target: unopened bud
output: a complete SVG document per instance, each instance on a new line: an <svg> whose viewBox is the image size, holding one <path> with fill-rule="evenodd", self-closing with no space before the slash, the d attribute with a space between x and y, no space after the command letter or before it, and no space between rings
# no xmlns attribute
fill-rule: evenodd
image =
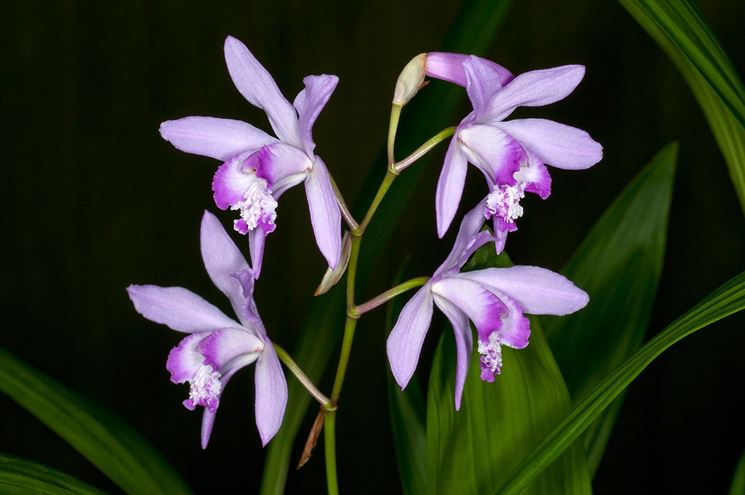
<svg viewBox="0 0 745 495"><path fill-rule="evenodd" d="M394 95L392 103L396 105L404 106L414 97L424 84L425 70L427 54L421 53L409 61L399 76L395 86Z"/></svg>

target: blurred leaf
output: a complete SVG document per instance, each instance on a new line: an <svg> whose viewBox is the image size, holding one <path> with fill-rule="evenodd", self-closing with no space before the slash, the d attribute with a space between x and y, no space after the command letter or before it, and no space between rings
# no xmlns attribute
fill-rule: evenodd
<svg viewBox="0 0 745 495"><path fill-rule="evenodd" d="M736 467L732 482L729 493L729 495L741 495L745 494L745 452L744 450L741 456Z"/></svg>
<svg viewBox="0 0 745 495"><path fill-rule="evenodd" d="M460 411L454 411L455 347L451 332L446 332L437 349L430 377L427 416L427 475L428 489L421 493L470 494L491 493L502 484L518 463L536 447L561 417L570 410L569 395L550 350L536 321L531 319L532 334L529 347L521 350L504 349L504 371L493 384L480 381L479 354L473 353ZM576 494L591 493L590 481L582 446L578 443L539 477L526 493L546 494L567 493Z"/></svg>
<svg viewBox="0 0 745 495"><path fill-rule="evenodd" d="M414 495L425 493L426 481L426 471L425 456L426 436L424 420L425 416L424 396L420 386L418 380L412 380L405 390L401 390L395 382L390 372L388 378L388 387L389 409L395 450L398 464L402 490L405 495Z"/></svg>
<svg viewBox="0 0 745 495"><path fill-rule="evenodd" d="M186 484L155 448L135 430L120 418L76 395L49 377L0 348L0 389L59 435L128 494L176 494L191 493Z"/></svg>
<svg viewBox="0 0 745 495"><path fill-rule="evenodd" d="M549 343L572 397L580 398L618 366L641 345L648 326L661 273L665 251L667 223L672 193L678 145L674 143L662 149L613 202L575 252L563 271L564 275L590 294L590 304L581 311L567 317L546 319L544 325ZM600 461L623 398L619 398L586 432L584 438L590 472L594 473Z"/></svg>
<svg viewBox="0 0 745 495"><path fill-rule="evenodd" d="M43 465L3 454L0 454L0 493L8 495L25 495L31 493L43 495L69 495L73 494L96 495L102 495L103 493L81 481Z"/></svg>
<svg viewBox="0 0 745 495"><path fill-rule="evenodd" d="M427 415L427 475L428 489L423 493L476 494L493 492L515 468L520 460L532 451L570 407L569 393L537 320L531 319L530 346L519 351L504 348L504 370L493 384L480 381L479 354L473 353L460 411L454 411L455 349L451 331L447 331L438 346L430 376ZM527 493L570 493L574 494L591 493L590 481L582 446L577 444L535 482ZM477 250L465 269L512 265L506 255L496 256L493 244L488 244Z"/></svg>
<svg viewBox="0 0 745 495"><path fill-rule="evenodd" d="M578 401L571 411L545 439L520 465L497 493L501 495L518 494L557 459L599 416L645 368L667 349L680 340L697 331L745 308L745 271L726 283L669 326L635 353L582 399Z"/></svg>
<svg viewBox="0 0 745 495"><path fill-rule="evenodd" d="M334 288L314 304L308 321L298 339L293 357L312 380L318 381L332 358L336 354L344 316L343 291ZM443 43L442 50L479 54L492 44L499 25L510 4L510 0L466 0ZM400 147L413 149L432 134L451 124L449 120L458 103L466 96L461 88L448 88L443 85L422 91L404 114L398 141ZM390 238L403 210L411 197L418 179L424 171L424 160L396 180L366 232L360 255L358 280L365 280L379 254ZM261 495L278 495L284 493L290 457L294 443L310 401L304 390L294 379L289 382L289 400L281 430L269 445L264 468ZM386 170L385 159L379 159L366 181L364 191L354 209L357 215L368 206Z"/></svg>
<svg viewBox="0 0 745 495"><path fill-rule="evenodd" d="M689 0L621 0L621 3L664 50L679 69L702 108L727 164L736 191L745 213L745 89L735 69L694 3Z"/></svg>

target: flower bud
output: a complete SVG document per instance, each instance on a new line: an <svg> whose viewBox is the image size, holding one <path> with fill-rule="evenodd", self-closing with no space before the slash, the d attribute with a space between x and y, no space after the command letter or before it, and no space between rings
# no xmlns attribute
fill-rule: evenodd
<svg viewBox="0 0 745 495"><path fill-rule="evenodd" d="M409 102L416 94L420 88L424 85L425 69L427 54L421 53L409 61L399 76L394 91L393 104L403 106Z"/></svg>

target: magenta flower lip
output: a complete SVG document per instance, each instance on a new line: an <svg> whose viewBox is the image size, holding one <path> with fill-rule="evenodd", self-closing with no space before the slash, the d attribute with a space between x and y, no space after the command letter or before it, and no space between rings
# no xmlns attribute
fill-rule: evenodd
<svg viewBox="0 0 745 495"><path fill-rule="evenodd" d="M341 216L328 171L323 161L314 153L315 145L312 136L313 125L339 82L335 75L312 75L304 78L305 85L292 104L283 96L272 77L242 42L228 35L224 46L225 60L231 77L237 89L250 104L265 111L276 138L245 122L229 119L194 116L163 122L160 127L161 136L182 151L209 157L223 162L215 174L212 185L216 206L237 211L239 216L234 222L234 230L248 236L254 273L257 278L261 270L266 235L274 231L279 197L289 188L304 182L313 231L320 251L332 269L339 261L341 250Z"/></svg>
<svg viewBox="0 0 745 495"><path fill-rule="evenodd" d="M207 447L222 392L235 372L252 363L256 362L255 381L256 396L255 407L256 422L263 445L266 445L277 432L281 424L287 400L287 385L279 360L269 339L253 299L254 273L217 218L209 212L205 212L201 226L201 249L204 265L215 286L228 297L239 321L229 318L219 309L196 294L181 287L161 287L153 285L132 285L127 288L128 294L138 312L147 319L165 325L174 330L189 334L170 351L166 366L174 383L190 383L190 393L184 404L190 411L199 406L204 406L201 436L202 448Z"/></svg>

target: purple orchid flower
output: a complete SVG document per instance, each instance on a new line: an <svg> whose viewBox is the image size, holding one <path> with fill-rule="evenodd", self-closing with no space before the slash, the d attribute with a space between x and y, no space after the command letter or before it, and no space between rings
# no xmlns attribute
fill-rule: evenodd
<svg viewBox="0 0 745 495"><path fill-rule="evenodd" d="M308 76L304 78L305 87L297 96L292 105L285 99L270 74L255 58L243 43L228 35L224 46L225 58L230 75L236 87L249 103L265 111L276 138L249 124L238 120L194 116L161 123L160 134L179 150L224 161L217 171L212 184L216 206L224 210L229 209L239 211L239 218L234 223L235 231L248 235L253 267L257 278L260 272L266 235L274 231L278 198L288 189L304 182L311 220L317 244L330 267L334 268L339 260L341 249L341 216L327 168L321 158L314 154L315 144L312 137L313 124L338 84L338 77L333 75Z"/></svg>
<svg viewBox="0 0 745 495"><path fill-rule="evenodd" d="M423 342L431 322L434 303L446 316L452 325L456 344L455 409L459 409L473 344L469 320L473 321L477 332L482 380L492 382L502 370L502 345L521 350L529 344L530 324L524 313L535 314L565 315L583 308L589 300L588 295L563 276L548 270L533 266L515 266L508 268L491 268L461 273L462 266L479 247L494 239L489 231L479 231L484 223L484 200L464 217L451 253L426 284L419 289L403 308L387 342L387 352L393 375L400 386L405 388L416 368Z"/></svg>
<svg viewBox="0 0 745 495"><path fill-rule="evenodd" d="M527 191L546 199L551 193L551 179L545 164L564 169L587 169L602 159L602 146L591 138L585 131L544 119L526 119L504 120L519 106L543 106L561 100L570 94L584 77L585 69L580 65L570 65L524 73L514 78L507 70L495 63L478 57L451 53L431 53L427 55L425 67L427 75L465 86L474 110L460 122L447 151L438 184L436 198L437 232L439 237L443 236L454 218L462 195L466 174L467 163L472 163L484 174L490 189L484 208L485 217L493 219L496 245L498 254L504 247L507 233L518 229L514 221L524 213L520 202Z"/></svg>
<svg viewBox="0 0 745 495"><path fill-rule="evenodd" d="M131 285L126 289L137 311L148 319L189 335L170 351L166 366L174 383L190 382L189 398L183 402L187 409L193 410L198 406L204 406L201 434L202 449L207 447L222 392L235 372L256 361L255 384L256 395L255 404L256 422L263 446L267 444L277 432L281 424L287 400L287 384L278 358L253 301L254 274L245 259L215 216L205 211L201 226L201 249L204 265L214 285L228 297L239 321L234 320L196 294L181 287L162 287L151 285Z"/></svg>

